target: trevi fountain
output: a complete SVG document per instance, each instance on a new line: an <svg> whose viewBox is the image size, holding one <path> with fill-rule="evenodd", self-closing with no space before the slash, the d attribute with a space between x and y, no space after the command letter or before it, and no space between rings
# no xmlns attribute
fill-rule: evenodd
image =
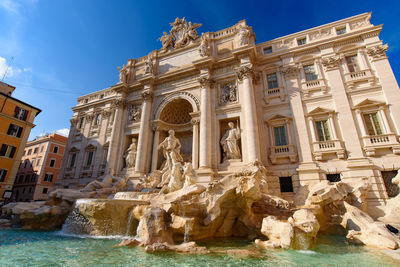
<svg viewBox="0 0 400 267"><path fill-rule="evenodd" d="M382 179L373 168L375 153L392 153L388 160L399 161L397 145L361 148L351 143L345 129L331 129L341 123L334 111L322 108L307 113L309 117L325 116L334 120L330 127L332 142L315 141L315 132L308 136L305 111L294 110L304 100L320 92L308 92L300 98L290 84L298 68L282 56L279 81L286 80L284 86L259 98L257 89L270 82L256 67L264 63L251 28L243 21L223 31L198 35L196 29L201 25L177 18L169 34L161 36L162 48L139 60L131 60L120 69L120 83L101 93L99 97L81 97L74 111L69 139L57 188L51 191L47 201L10 203L2 207L0 223L0 266L212 266L399 266L400 195L389 198L382 186ZM339 35L329 40L330 29L342 23L355 35L366 29L373 29L367 13L317 28L319 34L308 38L334 42ZM333 181L322 174L327 164L336 164L342 170L341 179ZM265 43L275 49L292 49L296 54L290 36ZM279 175L292 177L294 190L290 194L279 191ZM180 82L176 82L172 94L163 85L180 78L190 85L182 92L178 90ZM329 78L338 63L332 59L322 64ZM86 155L92 151L97 155L105 155L87 165ZM89 107L93 99L106 105L99 109ZM399 189L400 174L391 178L392 185ZM335 92L326 87L321 94L331 94L336 102ZM162 65L165 58L179 67ZM199 85L199 97L189 89ZM259 101L265 105L264 109L255 106ZM189 81L185 76L201 76ZM293 111L291 115L278 109ZM14 253L17 248L24 254ZM188 65L187 57L194 64ZM278 134L282 128L286 134ZM275 109L267 110L271 104Z"/></svg>

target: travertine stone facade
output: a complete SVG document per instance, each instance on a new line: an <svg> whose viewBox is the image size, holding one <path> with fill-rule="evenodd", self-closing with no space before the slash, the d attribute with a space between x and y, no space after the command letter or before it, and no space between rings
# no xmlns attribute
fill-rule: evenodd
<svg viewBox="0 0 400 267"><path fill-rule="evenodd" d="M182 145L181 153L185 161L191 161L198 175L197 182L207 183L257 160L262 162L270 172L269 187L277 194L289 199L299 186L327 179L331 181L367 179L373 184L368 199L370 214L381 215L380 208L390 196L386 190L391 184L390 177L400 166L400 92L386 55L387 48L378 37L383 25L375 26L370 23L370 12L255 45L255 33L243 20L229 28L216 32L196 33L201 24L194 24L178 18L171 25L171 31L161 36L162 48L138 59L131 59L120 70L120 82L106 89L79 98L73 115L67 149L58 183L62 187L80 187L106 173L126 177L139 177L163 167L164 157L157 147L172 128ZM133 139L137 140L135 166L130 168L126 163L126 153ZM225 136L231 136L230 145L238 144L240 153L234 152L232 157L227 157ZM239 127L240 135L226 133Z"/></svg>

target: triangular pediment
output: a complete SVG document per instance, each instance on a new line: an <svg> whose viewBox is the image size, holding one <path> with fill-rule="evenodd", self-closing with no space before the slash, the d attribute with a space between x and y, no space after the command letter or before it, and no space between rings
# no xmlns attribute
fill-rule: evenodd
<svg viewBox="0 0 400 267"><path fill-rule="evenodd" d="M369 99L367 98L356 105L353 107L358 108L372 106L378 106L385 105L385 103L383 102L371 99Z"/></svg>
<svg viewBox="0 0 400 267"><path fill-rule="evenodd" d="M334 113L335 111L330 109L319 107L318 107L314 109L308 113L309 116L321 114L325 114Z"/></svg>
<svg viewBox="0 0 400 267"><path fill-rule="evenodd" d="M290 120L291 118L284 115L279 114L275 114L277 115L274 115L265 121L269 122L271 121L286 120Z"/></svg>

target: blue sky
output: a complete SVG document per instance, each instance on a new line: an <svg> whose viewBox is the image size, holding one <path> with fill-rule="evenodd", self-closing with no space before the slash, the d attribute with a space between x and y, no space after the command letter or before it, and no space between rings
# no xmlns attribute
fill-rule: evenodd
<svg viewBox="0 0 400 267"><path fill-rule="evenodd" d="M217 31L231 26L244 18L256 33L258 43L362 13L372 11L371 21L374 25L385 24L380 37L385 43L389 43L389 58L396 77L400 78L400 1L343 1L339 0L333 1L233 1L191 1L154 1L53 0L0 0L0 81L11 57L15 57L4 81L17 87L13 96L40 108L42 112L35 120L36 127L32 130L30 139L44 133L69 128L72 115L71 108L76 105L76 98L82 95L106 88L118 81L118 67L126 63L127 59L141 57L162 46L158 40L163 31L169 32L169 24L177 17L185 17L190 21L203 24L199 32Z"/></svg>

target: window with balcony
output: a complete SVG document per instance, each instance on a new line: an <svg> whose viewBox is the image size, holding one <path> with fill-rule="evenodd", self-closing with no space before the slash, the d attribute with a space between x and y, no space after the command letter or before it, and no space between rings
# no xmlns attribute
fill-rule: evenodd
<svg viewBox="0 0 400 267"><path fill-rule="evenodd" d="M16 150L16 147L10 145L4 144L2 144L0 151L0 156L1 156L9 158L13 158L15 154Z"/></svg>
<svg viewBox="0 0 400 267"><path fill-rule="evenodd" d="M356 72L360 71L360 69L357 58L357 55L351 55L353 56L348 56L344 59L346 59L346 62L349 72Z"/></svg>
<svg viewBox="0 0 400 267"><path fill-rule="evenodd" d="M309 81L313 81L318 79L318 76L315 70L315 68L313 64L312 65L308 65L304 66L304 68L305 78L307 82Z"/></svg>
<svg viewBox="0 0 400 267"><path fill-rule="evenodd" d="M9 128L7 132L8 135L13 136L18 138L21 137L22 131L23 131L23 127L18 126L18 125L11 124L10 123Z"/></svg>
<svg viewBox="0 0 400 267"><path fill-rule="evenodd" d="M72 153L70 157L70 162L69 167L71 168L75 166L76 154L77 153Z"/></svg>
<svg viewBox="0 0 400 267"><path fill-rule="evenodd" d="M92 164L93 157L94 153L94 151L89 151L87 155L86 166L91 166Z"/></svg>
<svg viewBox="0 0 400 267"><path fill-rule="evenodd" d="M21 120L25 121L27 117L28 113L28 111L24 109L17 106L18 107L15 107L14 113L14 117Z"/></svg>
<svg viewBox="0 0 400 267"><path fill-rule="evenodd" d="M316 121L315 123L317 131L318 139L320 141L326 141L331 140L330 132L329 131L328 120L319 120L321 121Z"/></svg>
<svg viewBox="0 0 400 267"><path fill-rule="evenodd" d="M366 129L369 135L379 135L383 134L382 128L379 121L377 112L375 112L373 113L363 114Z"/></svg>
<svg viewBox="0 0 400 267"><path fill-rule="evenodd" d="M4 182L5 181L6 173L7 175L7 170L5 169L0 169L0 182Z"/></svg>
<svg viewBox="0 0 400 267"><path fill-rule="evenodd" d="M285 126L280 126L278 127L274 127L275 147L276 146L284 146L288 145L286 135Z"/></svg>
<svg viewBox="0 0 400 267"><path fill-rule="evenodd" d="M278 83L277 74L275 73L270 73L272 74L268 74L267 77L268 89L273 89L278 88Z"/></svg>

